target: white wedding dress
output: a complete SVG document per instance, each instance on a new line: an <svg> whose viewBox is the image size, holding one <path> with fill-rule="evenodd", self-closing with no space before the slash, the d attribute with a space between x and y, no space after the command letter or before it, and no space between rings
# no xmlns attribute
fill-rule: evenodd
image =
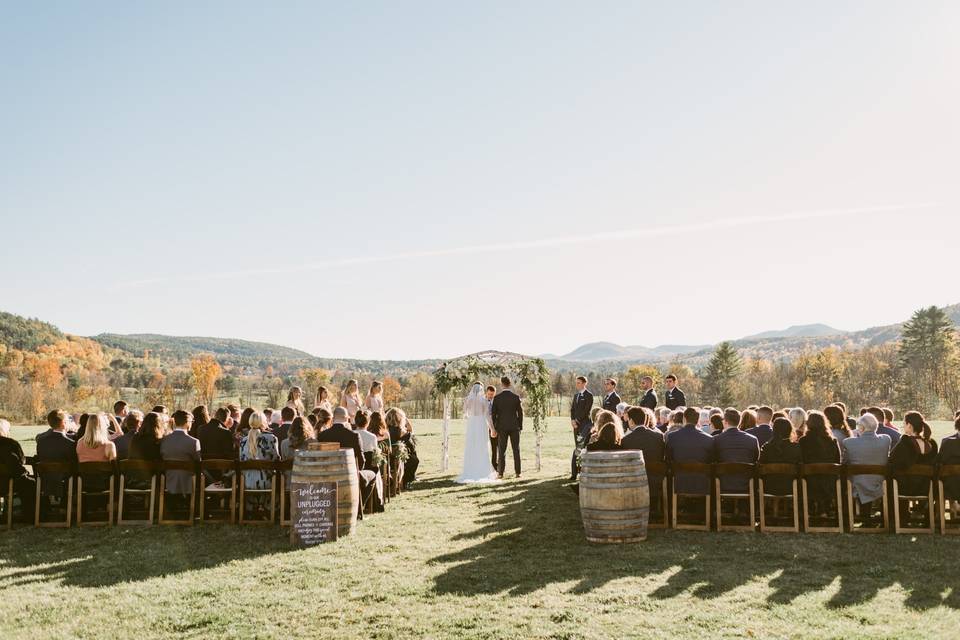
<svg viewBox="0 0 960 640"><path fill-rule="evenodd" d="M476 383L465 399L463 407L466 420L465 444L463 462L463 471L455 482L462 483L478 483L497 482L496 474L492 470L490 461L489 438L489 430L491 426L489 411L489 404L484 395L484 387Z"/></svg>

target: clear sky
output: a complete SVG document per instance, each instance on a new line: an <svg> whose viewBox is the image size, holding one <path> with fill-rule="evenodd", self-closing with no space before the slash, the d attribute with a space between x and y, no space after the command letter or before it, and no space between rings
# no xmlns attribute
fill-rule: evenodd
<svg viewBox="0 0 960 640"><path fill-rule="evenodd" d="M373 358L448 357L484 349L564 353L586 342L605 340L626 344L708 343L793 324L822 322L848 330L900 321L921 305L959 303L960 171L960 2L934 2L478 2L248 3L10 2L0 6L0 309L47 320L74 334L154 332L244 338L300 347L316 355Z"/></svg>

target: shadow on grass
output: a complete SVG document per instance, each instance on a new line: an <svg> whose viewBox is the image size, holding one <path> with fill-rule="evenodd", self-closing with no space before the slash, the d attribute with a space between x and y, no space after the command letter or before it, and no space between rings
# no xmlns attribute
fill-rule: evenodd
<svg viewBox="0 0 960 640"><path fill-rule="evenodd" d="M206 525L197 527L75 528L64 530L22 528L0 539L0 595L5 589L21 585L57 581L66 586L97 587L141 580L219 566L235 560L247 560L261 556L291 551L288 532L276 528L245 528L223 525Z"/></svg>
<svg viewBox="0 0 960 640"><path fill-rule="evenodd" d="M686 594L705 600L721 597L739 587L761 579L771 591L766 600L771 604L788 604L806 594L835 590L826 605L832 609L868 602L881 590L899 584L907 593L903 605L920 611L941 605L960 610L960 574L952 568L959 541L938 536L805 534L711 533L653 530L645 543L626 545L594 545L585 541L576 496L559 479L513 482L501 486L477 488L472 493L484 496L478 528L453 539L476 542L470 547L429 560L445 568L433 583L437 594L527 594L553 584L574 582L571 593L583 595L619 579L654 577L663 583L642 595L664 600Z"/></svg>

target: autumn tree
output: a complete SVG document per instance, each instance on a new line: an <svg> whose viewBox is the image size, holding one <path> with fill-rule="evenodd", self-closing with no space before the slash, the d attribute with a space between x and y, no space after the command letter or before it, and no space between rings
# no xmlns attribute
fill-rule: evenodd
<svg viewBox="0 0 960 640"><path fill-rule="evenodd" d="M397 405L403 398L403 392L399 381L393 377L389 376L385 376L382 381L382 388L384 407L392 407Z"/></svg>
<svg viewBox="0 0 960 640"><path fill-rule="evenodd" d="M643 378L648 376L652 378L654 382L654 387L658 387L662 382L662 373L656 367L649 365L636 365L630 367L620 378L618 382L618 389L623 400L629 403L637 403L644 392L641 387L641 382Z"/></svg>
<svg viewBox="0 0 960 640"><path fill-rule="evenodd" d="M213 356L207 354L194 357L191 361L191 383L199 402L212 406L215 395L216 385L222 374L222 368Z"/></svg>

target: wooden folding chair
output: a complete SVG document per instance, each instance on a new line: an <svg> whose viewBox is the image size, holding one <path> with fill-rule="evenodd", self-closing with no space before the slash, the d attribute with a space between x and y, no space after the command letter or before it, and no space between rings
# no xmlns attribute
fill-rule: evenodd
<svg viewBox="0 0 960 640"><path fill-rule="evenodd" d="M274 472L276 461L258 460L238 461L237 467L240 489L239 524L269 525L274 523L275 518L276 476ZM253 520L245 518L246 504L246 498L247 494L256 495L269 495L269 518L265 520ZM270 487L266 489L249 489L245 487L245 480L243 476L243 471L256 470L269 472L270 478Z"/></svg>
<svg viewBox="0 0 960 640"><path fill-rule="evenodd" d="M842 490L842 484L841 479L843 471L842 465L830 463L801 464L803 497L803 515L804 531L811 533L844 533ZM809 494L808 477L813 476L821 476L835 476L837 526L817 526L811 525L811 516L809 508Z"/></svg>
<svg viewBox="0 0 960 640"><path fill-rule="evenodd" d="M115 462L89 462L77 464L77 526L112 526L115 492ZM106 498L106 520L90 520L84 521L83 500L85 496L89 497L94 496ZM96 477L108 476L107 489L95 491L84 491L84 476L88 479L88 484Z"/></svg>
<svg viewBox="0 0 960 640"><path fill-rule="evenodd" d="M215 522L234 524L236 520L237 482L236 463L232 460L212 460L201 460L200 486L199 491L199 520L201 524ZM207 509L207 497L215 498L221 501L226 501L227 506L219 511L227 513L218 518L209 517L211 510ZM223 472L218 487L211 481L211 476L203 473L206 471Z"/></svg>
<svg viewBox="0 0 960 640"><path fill-rule="evenodd" d="M36 527L55 528L67 528L71 526L72 522L73 493L74 485L74 464L67 462L35 462L33 466L36 478L35 511L34 523ZM65 499L61 503L64 507L66 513L65 520L57 521L41 521L41 506L45 499L42 488L46 474L62 474L65 478ZM54 482L48 478L47 482Z"/></svg>
<svg viewBox="0 0 960 640"><path fill-rule="evenodd" d="M905 469L897 471L893 478L893 489L894 533L925 533L934 534L936 525L935 514L934 482L935 470L934 465L914 465ZM919 527L903 526L901 522L900 505L900 500L907 500L908 506L912 502L926 501L928 522L927 527ZM905 477L920 477L928 479L928 492L924 495L899 495L899 479Z"/></svg>
<svg viewBox="0 0 960 640"><path fill-rule="evenodd" d="M889 520L888 487L887 476L889 469L888 465L854 465L850 464L845 466L847 497L847 507L849 515L849 533L889 533ZM857 521L856 516L858 511L862 511L862 505L853 496L852 477L860 475L883 475L882 492L882 527L857 527Z"/></svg>
<svg viewBox="0 0 960 640"><path fill-rule="evenodd" d="M383 496L385 505L391 501L391 493L389 488L392 481L390 458L390 449L388 441L384 441L378 444L380 448L382 457L380 467L380 473L384 486L384 494Z"/></svg>
<svg viewBox="0 0 960 640"><path fill-rule="evenodd" d="M160 475L160 498L158 523L162 525L180 525L193 526L196 510L196 488L198 475L196 462L190 461L177 461L171 460L162 462L161 467L162 471ZM166 502L167 498L166 487L166 471L190 471L192 475L192 482L193 490L189 495L188 519L184 520L171 519L166 517Z"/></svg>
<svg viewBox="0 0 960 640"><path fill-rule="evenodd" d="M291 526L290 487L286 475L292 471L293 459L288 459L277 462L275 466L276 472L280 479L280 487L278 497L280 505L280 526Z"/></svg>
<svg viewBox="0 0 960 640"><path fill-rule="evenodd" d="M665 462L645 462L645 469L647 473L648 479L652 476L661 476L660 487L661 491L660 496L660 505L662 518L658 523L651 520L648 523L648 529L665 529L669 528L671 524L669 506L668 483L668 468ZM653 505L651 501L650 510L651 516L653 512ZM651 499L653 499L653 492L650 491ZM650 486L654 486L651 481Z"/></svg>
<svg viewBox="0 0 960 640"><path fill-rule="evenodd" d="M938 491L938 505L940 525L940 531L942 535L960 535L960 500L950 500L946 498L944 479L956 478L960 477L960 464L940 465L937 473ZM949 510L951 517L948 521L946 517Z"/></svg>
<svg viewBox="0 0 960 640"><path fill-rule="evenodd" d="M800 532L800 526L799 487L797 477L797 465L792 464L774 463L772 464L759 464L758 469L760 504L760 532ZM788 500L792 503L793 526L766 525L766 504L767 500L772 501L776 513L780 502ZM791 478L793 492L789 495L782 495L767 493L764 479L771 476L786 476Z"/></svg>
<svg viewBox="0 0 960 640"><path fill-rule="evenodd" d="M128 459L121 461L117 464L120 481L119 488L119 496L117 512L117 525L141 525L152 526L155 510L157 487L158 464L144 460L134 460ZM143 498L147 519L129 519L125 517L125 507L129 497ZM139 475L144 476L149 475L149 489L129 488L128 475Z"/></svg>
<svg viewBox="0 0 960 640"><path fill-rule="evenodd" d="M3 528L6 530L12 530L13 510L13 499L14 483L12 470L5 465L0 464L0 488L4 492L0 496L0 500L2 500L3 512Z"/></svg>
<svg viewBox="0 0 960 640"><path fill-rule="evenodd" d="M710 531L711 497L711 489L712 465L704 463L671 463L671 470L673 481L673 487L671 507L672 529L704 531ZM703 499L705 504L704 511L704 524L680 523L678 516L678 501L680 497ZM706 494L689 494L676 492L676 477L678 473L702 475L706 477Z"/></svg>
<svg viewBox="0 0 960 640"><path fill-rule="evenodd" d="M713 468L715 489L717 497L715 502L717 531L755 531L755 496L753 480L755 472L755 465L748 463L716 463ZM729 498L737 502L748 500L748 524L737 525L723 524L722 513L722 506L723 498ZM721 492L721 476L747 477L748 483L748 493L730 492Z"/></svg>

